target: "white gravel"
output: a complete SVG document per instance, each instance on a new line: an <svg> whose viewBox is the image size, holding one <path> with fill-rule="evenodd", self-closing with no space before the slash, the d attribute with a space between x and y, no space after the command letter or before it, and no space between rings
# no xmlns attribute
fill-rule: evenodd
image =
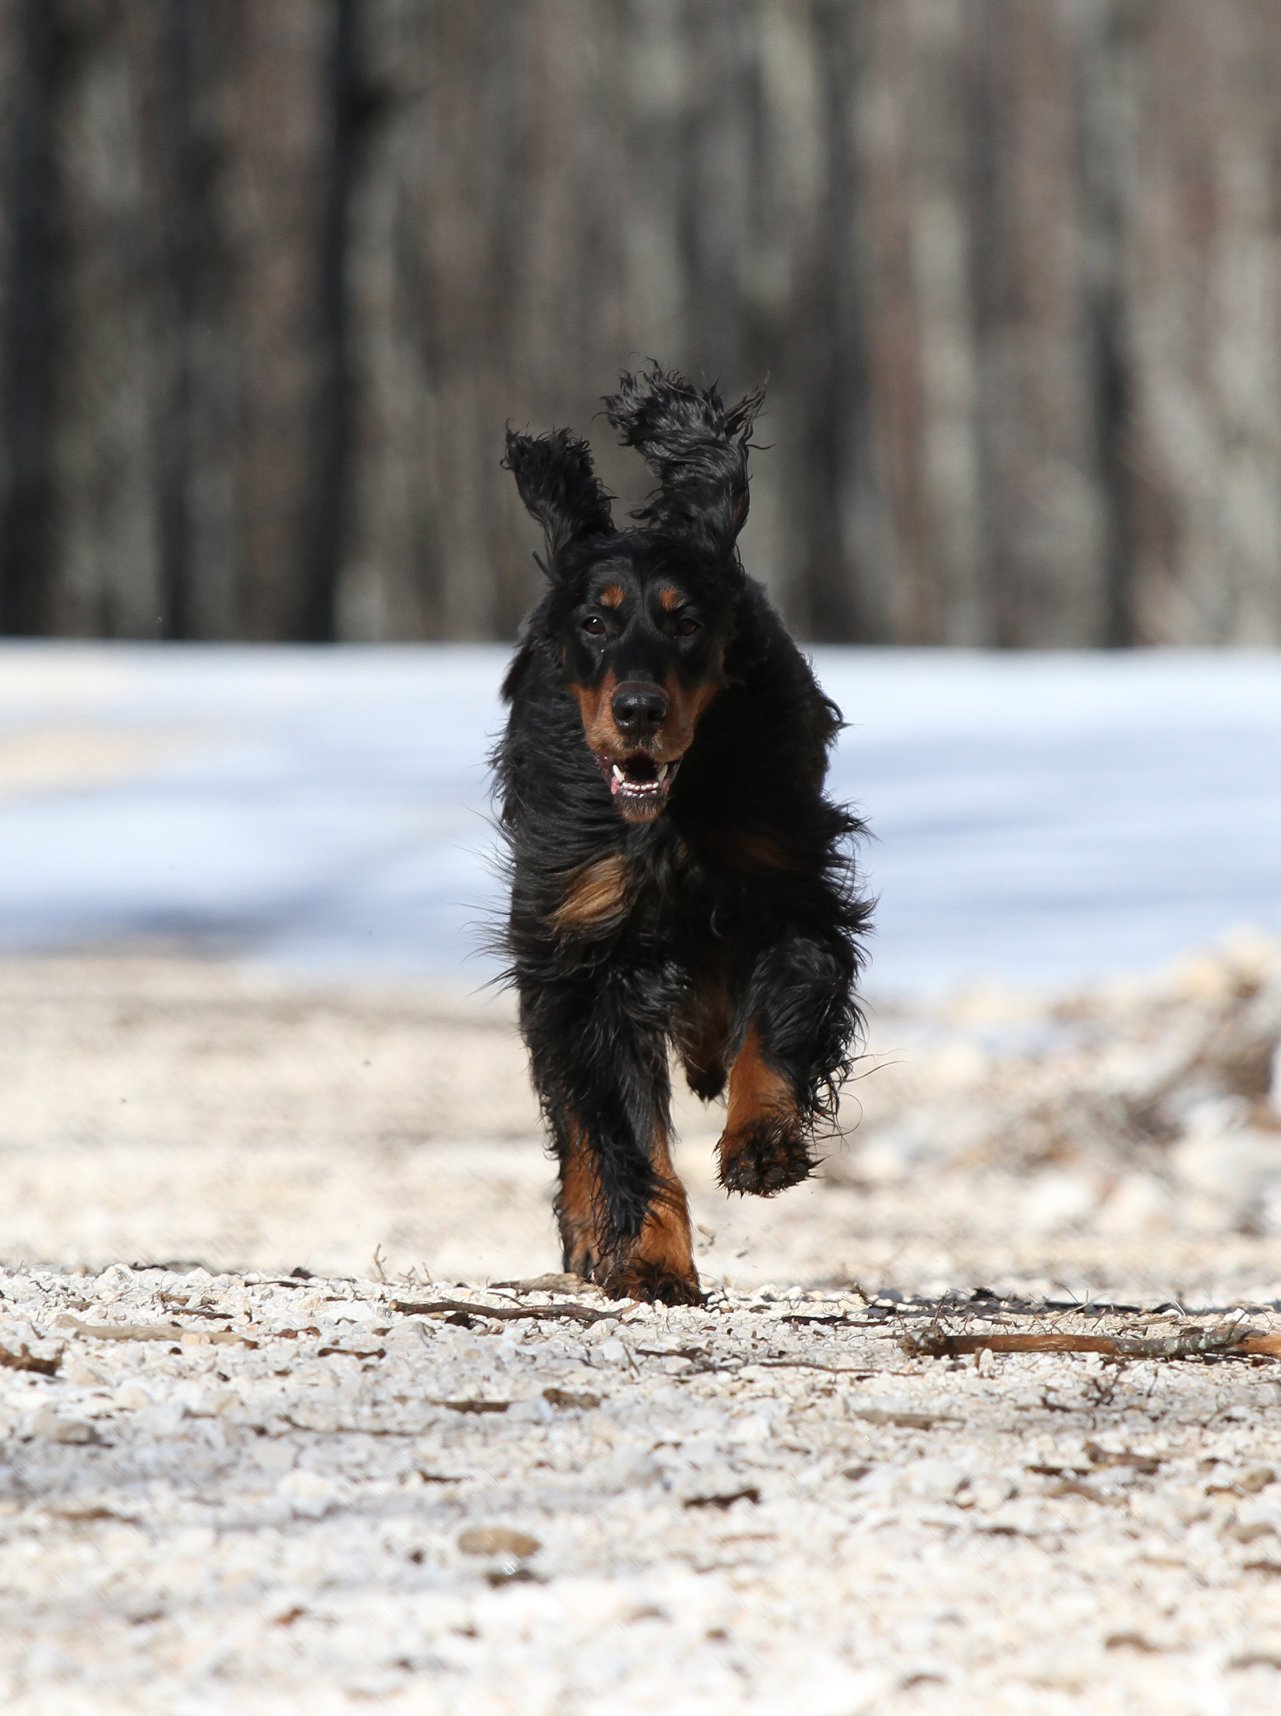
<svg viewBox="0 0 1281 1716"><path fill-rule="evenodd" d="M0 1686L6 1711L347 1710L369 1700L393 1710L542 1713L657 1710L1210 1712L1275 1709L1281 1663L1281 1494L1273 1424L1280 1404L1276 1364L1131 1363L1045 1356L943 1362L905 1356L897 1336L926 1319L976 1327L974 1305L864 1304L857 1295L718 1295L707 1311L612 1307L595 1297L451 1289L412 1300L591 1310L595 1323L395 1312L389 1288L368 1282L136 1271L117 1264L96 1275L14 1270L3 1282L9 1348L61 1359L54 1377L6 1370L1 1420L9 1453L1 1518ZM1122 1321L1022 1306L1003 1313L1007 1324L1099 1329ZM1124 1318L1124 1327L1177 1328L1177 1313Z"/></svg>
<svg viewBox="0 0 1281 1716"><path fill-rule="evenodd" d="M0 1708L9 1716L385 1710L548 1716L713 1711L982 1716L1249 1716L1281 1708L1281 1366L1272 1359L1115 1361L1084 1353L926 1358L902 1342L928 1329L1166 1334L1236 1321L1281 1334L1280 1111L1273 1063L1281 1030L1281 959L1262 942L1218 951L1150 982L1051 1001L973 995L931 1010L877 1015L860 1132L833 1153L824 1179L770 1203L725 1203L710 1176L715 1117L683 1112L707 1310L617 1305L553 1275L549 1181L509 1017L414 991L319 991L174 959L32 961L0 968L6 1099L0 1130Z"/></svg>

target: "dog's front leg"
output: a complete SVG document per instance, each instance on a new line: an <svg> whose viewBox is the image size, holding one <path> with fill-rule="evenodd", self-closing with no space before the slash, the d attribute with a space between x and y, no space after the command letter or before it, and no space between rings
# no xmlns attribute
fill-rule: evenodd
<svg viewBox="0 0 1281 1716"><path fill-rule="evenodd" d="M550 1127L561 1168L556 1206L565 1268L600 1284L609 1295L673 1303L701 1303L685 1192L674 1170L670 1153L669 1084L665 1034L603 984L532 984L522 994L522 1026L529 1049L535 1086Z"/></svg>
<svg viewBox="0 0 1281 1716"><path fill-rule="evenodd" d="M719 1144L720 1179L726 1190L768 1196L806 1179L814 1168L813 1139L816 1124L834 1119L836 1085L848 1067L851 1043L860 1019L851 993L856 960L846 939L797 935L776 943L758 956L739 1006L729 1078L727 1123Z"/></svg>

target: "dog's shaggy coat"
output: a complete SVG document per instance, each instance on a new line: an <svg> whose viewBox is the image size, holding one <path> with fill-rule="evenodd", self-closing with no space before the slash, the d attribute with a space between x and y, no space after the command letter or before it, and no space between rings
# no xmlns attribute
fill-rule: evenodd
<svg viewBox="0 0 1281 1716"><path fill-rule="evenodd" d="M831 1123L860 1022L854 991L869 908L855 891L850 848L859 823L823 795L827 756L841 721L758 584L745 577L735 544L748 512L747 446L760 392L727 409L718 394L656 367L624 378L605 410L624 442L644 454L659 486L628 527L617 528L585 442L566 430L534 438L509 432L506 463L545 536L548 590L528 617L503 689L511 714L495 760L502 826L508 842L513 892L506 941L536 1088L560 1165L557 1208L565 1268L596 1281L611 1295L699 1303L686 1197L671 1161L669 1045L674 1046L693 1090L707 1101L727 1090L727 1121L719 1144L720 1180L728 1190L770 1195L808 1176L816 1124Z"/></svg>

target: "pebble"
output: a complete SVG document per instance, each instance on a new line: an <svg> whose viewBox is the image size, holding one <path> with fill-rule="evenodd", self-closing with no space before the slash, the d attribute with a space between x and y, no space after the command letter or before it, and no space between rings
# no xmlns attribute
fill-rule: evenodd
<svg viewBox="0 0 1281 1716"><path fill-rule="evenodd" d="M1275 1224L1281 1221L1281 1156L1276 1135L1246 1126L1211 1129L1202 1113L1198 1129L1179 1141L1170 1153L1171 1166L1182 1181L1219 1204L1233 1228L1246 1223L1274 1232L1281 1231Z"/></svg>
<svg viewBox="0 0 1281 1716"><path fill-rule="evenodd" d="M65 1345L58 1373L62 1381L73 1386L88 1389L95 1389L105 1385L110 1373L107 1363L95 1363L82 1348Z"/></svg>
<svg viewBox="0 0 1281 1716"><path fill-rule="evenodd" d="M58 1444L77 1445L89 1444L101 1440L97 1426L90 1421L61 1413L53 1405L44 1405L35 1411L27 1423L26 1434Z"/></svg>
<svg viewBox="0 0 1281 1716"><path fill-rule="evenodd" d="M161 1439L169 1439L184 1433L187 1414L184 1407L176 1401L162 1401L144 1406L133 1414L132 1427L136 1435Z"/></svg>
<svg viewBox="0 0 1281 1716"><path fill-rule="evenodd" d="M112 1404L125 1411L136 1412L150 1405L154 1398L151 1388L135 1377L118 1386L112 1393Z"/></svg>
<svg viewBox="0 0 1281 1716"><path fill-rule="evenodd" d="M510 1555L524 1560L537 1553L541 1547L540 1541L529 1533L501 1525L469 1527L461 1532L457 1540L457 1546L466 1555Z"/></svg>
<svg viewBox="0 0 1281 1716"><path fill-rule="evenodd" d="M345 1496L345 1487L340 1481L325 1474L297 1466L280 1478L276 1486L277 1495L300 1517L320 1518Z"/></svg>
<svg viewBox="0 0 1281 1716"><path fill-rule="evenodd" d="M122 1263L116 1263L103 1270L97 1277L94 1283L94 1296L103 1301L113 1301L130 1294L134 1291L137 1280L134 1270Z"/></svg>
<svg viewBox="0 0 1281 1716"><path fill-rule="evenodd" d="M1091 1218L1100 1200L1101 1188L1096 1177L1068 1171L1048 1171L1039 1175L1022 1197L1018 1220L1022 1230L1036 1235L1046 1235L1066 1230Z"/></svg>
<svg viewBox="0 0 1281 1716"><path fill-rule="evenodd" d="M506 1413L506 1422L511 1423L520 1423L543 1424L550 1423L555 1417L555 1408L540 1395L512 1402Z"/></svg>
<svg viewBox="0 0 1281 1716"><path fill-rule="evenodd" d="M1168 1231L1174 1223L1176 1212L1175 1201L1169 1189L1152 1174L1124 1173L1104 1190L1101 1202L1090 1218L1095 1231L1127 1240L1136 1234Z"/></svg>

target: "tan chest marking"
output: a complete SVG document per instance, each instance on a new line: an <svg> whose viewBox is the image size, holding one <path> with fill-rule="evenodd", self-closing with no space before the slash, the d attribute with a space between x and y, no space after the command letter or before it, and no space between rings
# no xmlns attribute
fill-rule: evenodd
<svg viewBox="0 0 1281 1716"><path fill-rule="evenodd" d="M604 929L622 920L627 906L627 864L623 853L614 853L592 862L576 873L561 903L548 917L548 922L555 931Z"/></svg>

